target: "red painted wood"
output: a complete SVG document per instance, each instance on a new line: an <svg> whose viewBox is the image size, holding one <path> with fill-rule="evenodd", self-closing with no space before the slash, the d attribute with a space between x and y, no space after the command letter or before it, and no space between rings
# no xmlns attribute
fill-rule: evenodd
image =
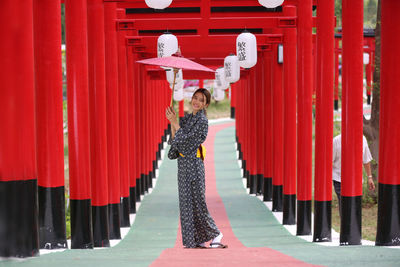
<svg viewBox="0 0 400 267"><path fill-rule="evenodd" d="M283 177L283 193L287 195L296 195L296 155L297 147L296 143L297 123L296 105L297 87L296 71L297 67L296 62L296 52L297 38L296 29L288 28L283 32L285 32L283 48L284 60L283 66L284 70L284 88L283 86L284 94L284 123L283 142L284 146ZM285 7L285 12L292 15L296 14L296 8L292 6Z"/></svg>
<svg viewBox="0 0 400 267"><path fill-rule="evenodd" d="M298 186L297 191L297 199L301 201L312 200L312 194L312 129L313 125L312 102L313 73L312 37L312 0L303 0L302 3L298 7L298 39L297 53L298 57L297 62L297 69L298 73L297 77L298 91L297 99L298 103L297 110L298 114L297 119L298 130L297 135L297 144L298 148L297 153L298 162L297 165L297 182Z"/></svg>
<svg viewBox="0 0 400 267"><path fill-rule="evenodd" d="M3 2L0 11L0 35L3 36L0 45L0 80L2 88L0 92L0 181L13 181L35 179L37 178L35 146L35 132L34 75L33 66L34 62L33 53L33 24L32 1L17 2L9 0Z"/></svg>
<svg viewBox="0 0 400 267"><path fill-rule="evenodd" d="M33 9L34 15L34 47L35 65L36 131L36 146L38 181L38 185L44 187L59 187L64 186L64 161L63 108L61 54L61 6L59 1L46 0L44 1L34 1Z"/></svg>
<svg viewBox="0 0 400 267"><path fill-rule="evenodd" d="M316 108L315 135L315 200L320 201L328 201L332 200L332 150L333 128L333 103L334 69L334 1L331 0L320 3L319 12L317 19L317 81Z"/></svg>
<svg viewBox="0 0 400 267"><path fill-rule="evenodd" d="M344 0L342 4L343 18L343 39L342 43L343 51L343 66L342 73L343 77L342 90L342 155L341 159L342 169L341 174L342 196L362 196L362 154L363 116L363 103L362 99L363 87L363 1L359 0Z"/></svg>
<svg viewBox="0 0 400 267"><path fill-rule="evenodd" d="M90 159L89 118L89 102L88 79L88 54L87 31L87 1L66 0L65 4L66 20L66 52L68 97L68 127L69 171L70 199L83 200L91 198Z"/></svg>
<svg viewBox="0 0 400 267"><path fill-rule="evenodd" d="M104 29L104 9L102 0L88 0L88 26L89 84L90 133L90 158L92 189L92 205L97 206L103 206L108 204L107 149L106 102L105 67L105 39L104 32L97 29Z"/></svg>
<svg viewBox="0 0 400 267"><path fill-rule="evenodd" d="M392 53L400 41L398 33L400 29L396 14L400 11L400 6L398 1L382 1L382 25L381 48L382 52L381 59L381 92L380 131L379 162L379 183L383 184L400 185L400 138L400 121L398 117L398 110L400 98L397 83L397 79L400 75L398 66L399 58L399 53ZM397 206L393 203L393 208Z"/></svg>

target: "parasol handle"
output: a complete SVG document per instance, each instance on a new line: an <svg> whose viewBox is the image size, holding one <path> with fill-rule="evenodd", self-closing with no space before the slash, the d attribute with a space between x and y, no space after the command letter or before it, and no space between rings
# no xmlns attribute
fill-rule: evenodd
<svg viewBox="0 0 400 267"><path fill-rule="evenodd" d="M174 77L173 81L172 92L170 104L170 107L172 107L173 101L174 87L175 87L176 75L179 70L179 69L174 68L173 70L174 72Z"/></svg>

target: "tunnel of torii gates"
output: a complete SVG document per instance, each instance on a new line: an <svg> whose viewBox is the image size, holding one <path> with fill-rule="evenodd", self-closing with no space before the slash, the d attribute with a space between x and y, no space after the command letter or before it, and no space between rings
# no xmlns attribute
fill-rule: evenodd
<svg viewBox="0 0 400 267"><path fill-rule="evenodd" d="M263 8L256 0L238 1L213 0L173 1L171 7L158 11L148 8L143 1L65 0L69 165L69 195L71 223L71 245L73 249L109 246L109 240L121 238L120 227L130 227L129 214L135 212L136 202L151 188L161 151L168 134L168 123L164 114L172 94L162 69L137 64L137 60L156 56L156 40L166 29L176 35L183 55L214 69L223 65L223 58L235 51L235 39L245 28L257 37L258 63L250 69L241 69L241 79L232 85L232 109L236 119L236 135L239 154L250 193L263 193L265 201L272 201L274 211L283 211L283 224L297 224L297 235L311 235L312 177L312 106L314 89L316 106L315 137L314 218L313 241L318 242L331 241L332 160L333 117L335 72L335 36L334 0L286 0L283 5L273 9ZM39 255L39 248L67 248L65 216L61 42L61 1L47 0L2 0L0 6L0 142L0 257L25 257ZM363 92L363 0L342 0L342 47L336 46L336 52L342 54L342 206L340 245L359 245L361 238ZM376 245L400 245L400 121L399 117L400 93L398 84L400 55L396 48L400 42L400 0L382 0L381 49L381 79L378 219ZM183 70L184 79L214 79L214 74ZM278 60L278 48L283 45L283 63ZM316 27L316 35L313 39L312 27ZM312 18L312 11L315 7L317 16ZM372 44L368 48L373 53Z"/></svg>

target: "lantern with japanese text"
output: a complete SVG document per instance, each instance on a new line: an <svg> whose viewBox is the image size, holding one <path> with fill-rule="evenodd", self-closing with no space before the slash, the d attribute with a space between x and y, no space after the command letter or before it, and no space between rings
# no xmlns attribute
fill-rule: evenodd
<svg viewBox="0 0 400 267"><path fill-rule="evenodd" d="M255 35L249 32L245 31L238 36L236 40L236 48L239 65L244 68L250 68L254 66L257 62L257 43Z"/></svg>
<svg viewBox="0 0 400 267"><path fill-rule="evenodd" d="M232 54L233 55L226 56L224 60L225 80L230 83L234 83L240 79L240 67L239 63L238 58L237 56Z"/></svg>
<svg viewBox="0 0 400 267"><path fill-rule="evenodd" d="M227 89L229 87L229 83L226 81L225 76L225 72L224 68L220 67L222 68L218 68L215 73L215 84L218 89L223 90Z"/></svg>
<svg viewBox="0 0 400 267"><path fill-rule="evenodd" d="M157 44L157 56L159 57L163 57L170 56L178 51L178 41L176 36L168 32L166 32L158 37Z"/></svg>
<svg viewBox="0 0 400 267"><path fill-rule="evenodd" d="M259 4L260 4L265 7L268 8L275 8L281 5L285 1L283 0L258 0Z"/></svg>
<svg viewBox="0 0 400 267"><path fill-rule="evenodd" d="M145 4L146 3L148 7L155 9L164 9L168 7L172 2L172 0L145 0Z"/></svg>
<svg viewBox="0 0 400 267"><path fill-rule="evenodd" d="M213 98L217 101L222 101L224 99L225 95L225 91L223 90L221 90L214 86L213 94Z"/></svg>

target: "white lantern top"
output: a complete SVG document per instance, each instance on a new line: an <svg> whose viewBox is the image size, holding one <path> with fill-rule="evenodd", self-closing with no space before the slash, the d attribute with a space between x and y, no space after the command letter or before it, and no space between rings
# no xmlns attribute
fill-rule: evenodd
<svg viewBox="0 0 400 267"><path fill-rule="evenodd" d="M151 8L158 9L164 9L168 7L172 2L172 0L145 0L146 4Z"/></svg>
<svg viewBox="0 0 400 267"><path fill-rule="evenodd" d="M254 66L257 62L257 43L255 35L249 32L243 32L237 37L236 42L236 48L237 52L236 54L238 58L239 62L239 65L244 68L250 68Z"/></svg>
<svg viewBox="0 0 400 267"><path fill-rule="evenodd" d="M225 77L226 81L230 83L234 83L240 79L240 67L238 59L239 58L235 55L230 55L226 57L225 56L224 63Z"/></svg>
<svg viewBox="0 0 400 267"><path fill-rule="evenodd" d="M284 0L258 0L259 3L263 6L267 8L275 8L283 4Z"/></svg>
<svg viewBox="0 0 400 267"><path fill-rule="evenodd" d="M159 57L163 57L170 56L178 51L178 41L176 36L170 33L164 33L158 37L157 44L157 56Z"/></svg>

